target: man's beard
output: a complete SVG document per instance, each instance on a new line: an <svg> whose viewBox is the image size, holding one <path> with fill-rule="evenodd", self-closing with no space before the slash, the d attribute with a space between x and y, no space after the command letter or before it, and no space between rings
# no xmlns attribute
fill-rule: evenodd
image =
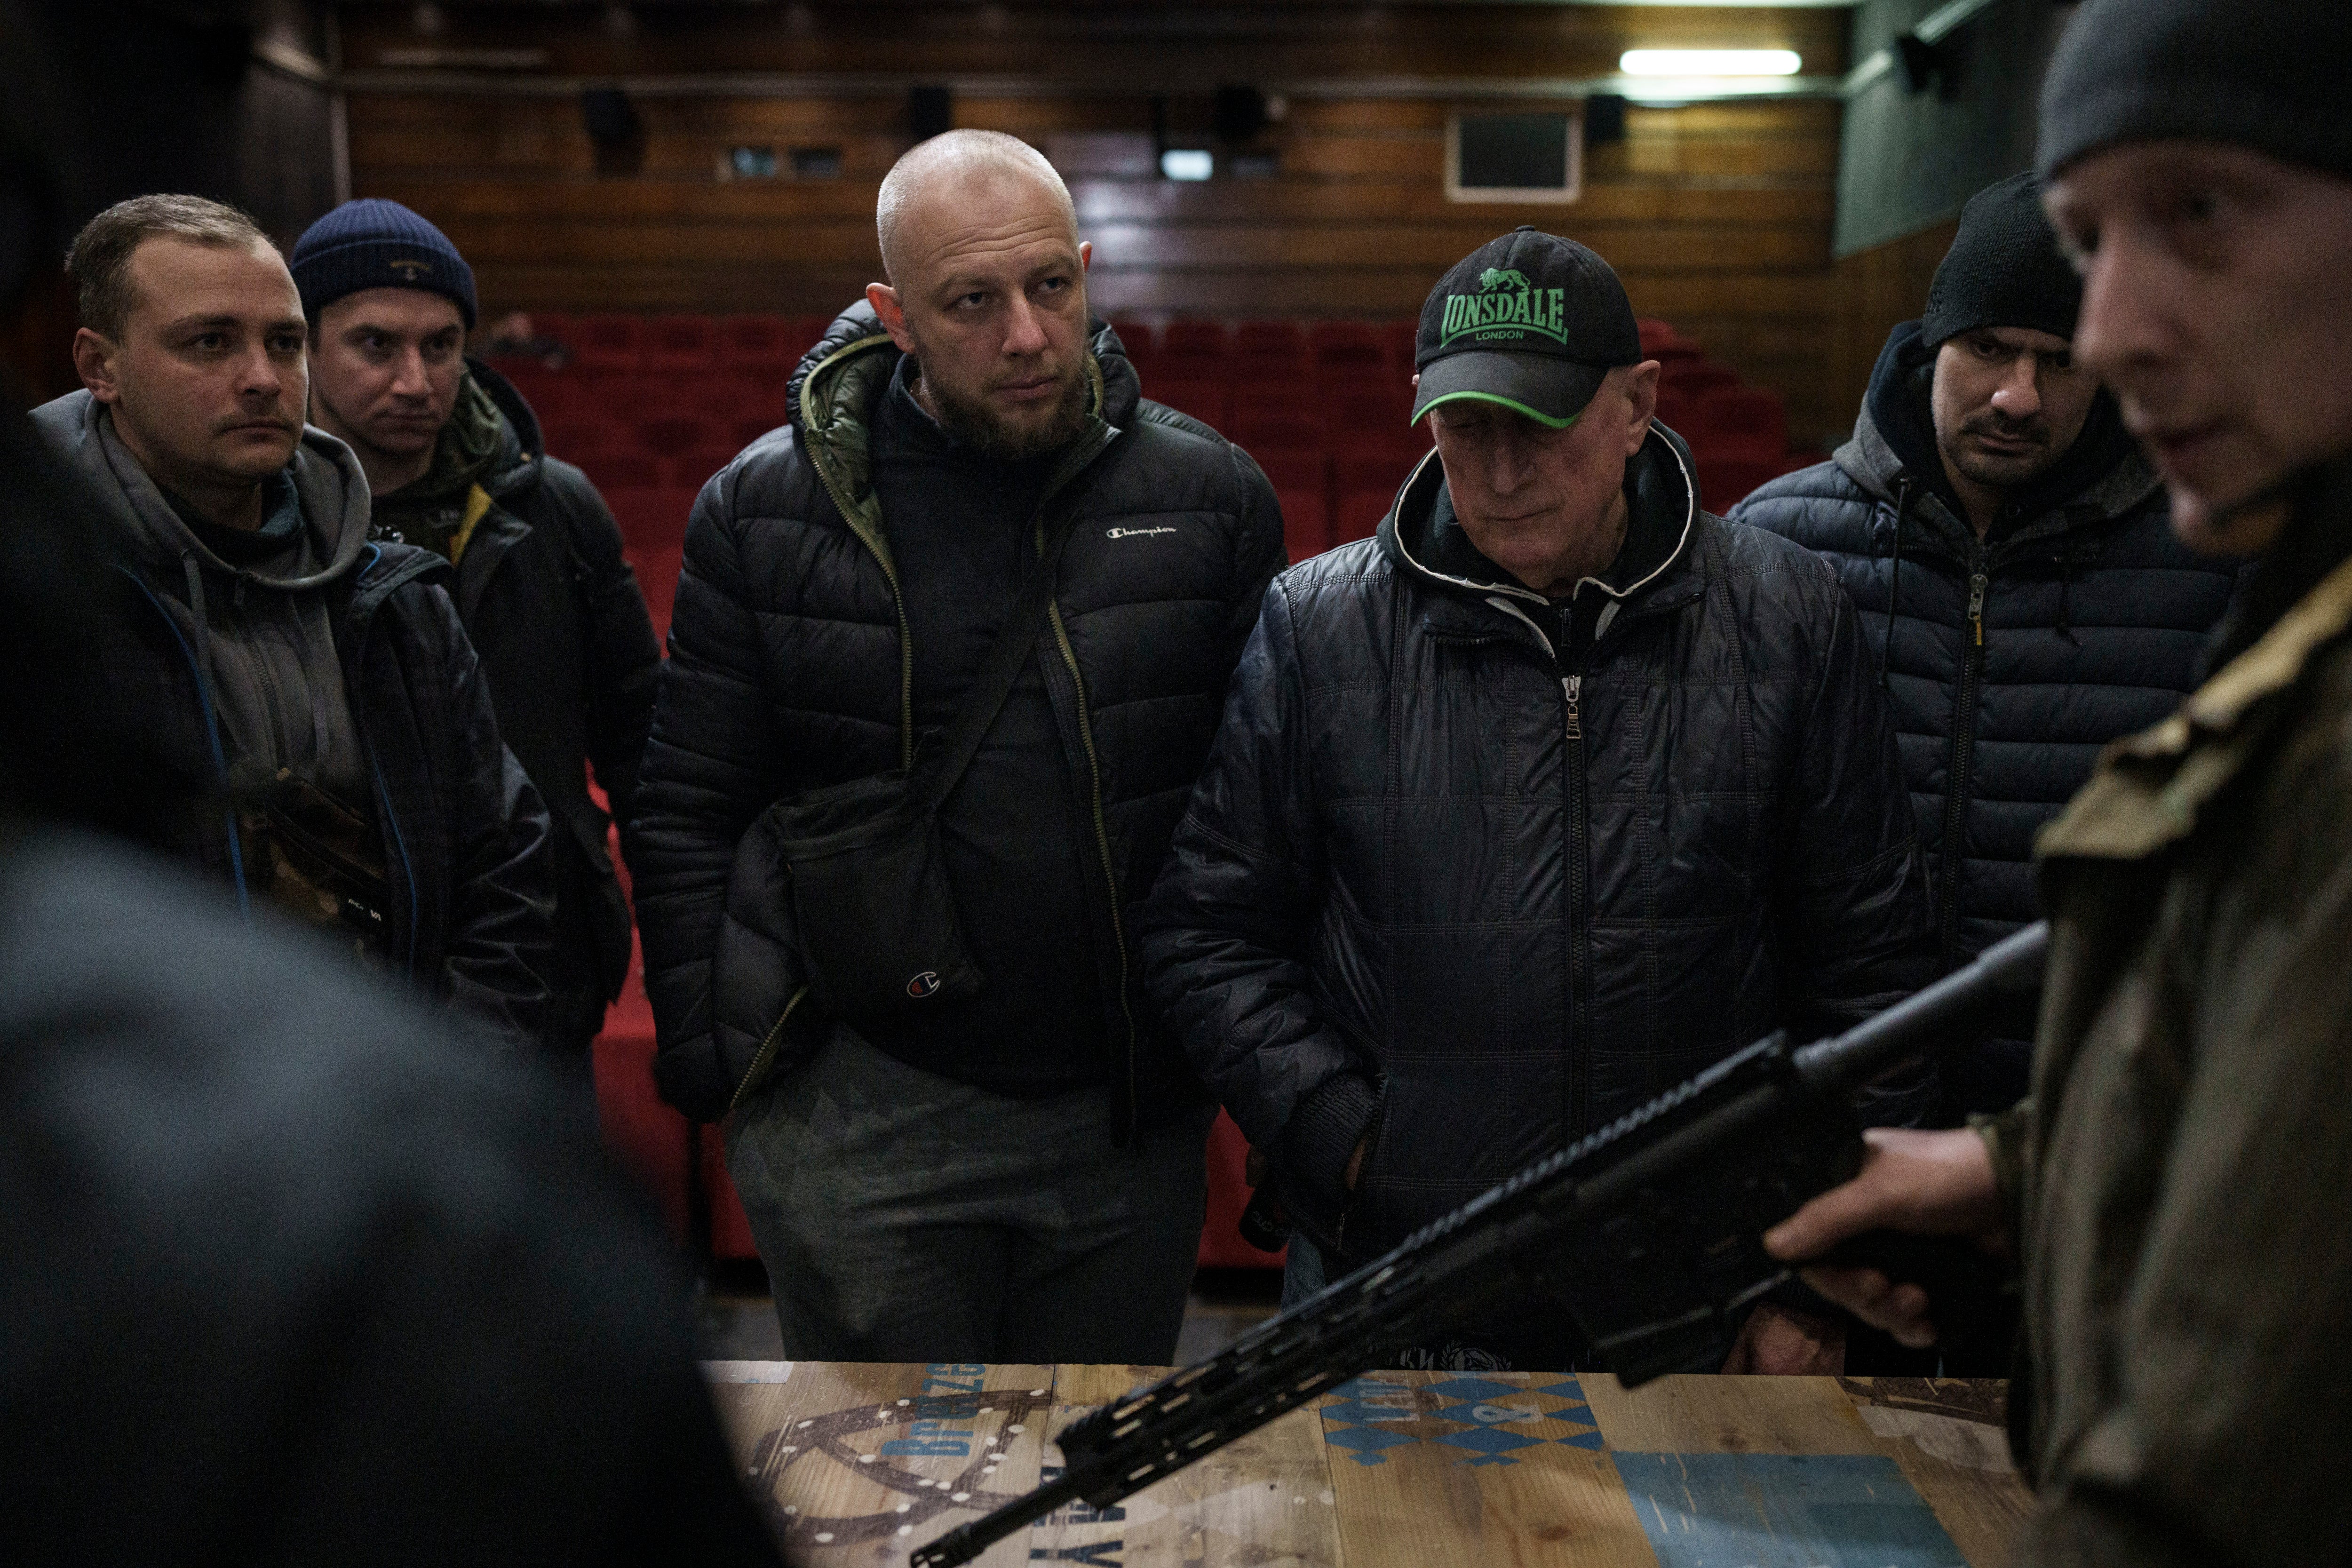
<svg viewBox="0 0 2352 1568"><path fill-rule="evenodd" d="M1089 379L1083 372L1070 375L1047 420L1021 428L1011 426L984 400L964 400L935 378L920 377L940 423L959 444L992 458L1012 462L1032 458L1058 450L1072 441L1085 426L1090 393ZM920 358L917 355L917 373L920 376Z"/></svg>
<svg viewBox="0 0 2352 1568"><path fill-rule="evenodd" d="M2014 456L1996 455L1960 443L1947 450L1954 467L1970 481L1994 489L2011 489L2037 479L2057 464L2064 451L2055 446L2048 422L2039 417L2016 423L1990 414L1979 414L1962 421L1961 436L1984 435L2033 442L2036 449Z"/></svg>

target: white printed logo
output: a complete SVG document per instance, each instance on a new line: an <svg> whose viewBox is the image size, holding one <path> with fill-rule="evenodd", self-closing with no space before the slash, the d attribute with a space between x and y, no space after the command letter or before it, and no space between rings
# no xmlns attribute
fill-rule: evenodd
<svg viewBox="0 0 2352 1568"><path fill-rule="evenodd" d="M1108 530L1106 537L1111 540L1176 533L1178 530L1171 525L1148 528L1131 528L1113 527Z"/></svg>

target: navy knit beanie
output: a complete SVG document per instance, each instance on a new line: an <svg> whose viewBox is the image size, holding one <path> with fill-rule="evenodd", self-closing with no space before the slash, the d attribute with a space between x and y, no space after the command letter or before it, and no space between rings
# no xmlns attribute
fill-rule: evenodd
<svg viewBox="0 0 2352 1568"><path fill-rule="evenodd" d="M1934 275L1921 327L1921 344L1930 349L1960 333L1986 327L2028 328L2071 339L2074 332L2082 298L2081 281L2062 253L2041 205L2041 181L2029 170L1979 191L1963 207L1954 243Z"/></svg>
<svg viewBox="0 0 2352 1568"><path fill-rule="evenodd" d="M472 270L446 236L427 220L398 203L370 197L342 204L315 222L297 242L289 262L308 320L315 325L327 306L352 293L373 288L404 287L441 294L457 304L469 331L478 319L476 289Z"/></svg>
<svg viewBox="0 0 2352 1568"><path fill-rule="evenodd" d="M2045 77L2041 103L2038 167L2048 177L2086 154L2122 142L2176 138L2235 144L2337 175L2352 177L2352 117L2345 107L2345 83L2352 75L2352 6L2344 0L2086 0L2070 24Z"/></svg>

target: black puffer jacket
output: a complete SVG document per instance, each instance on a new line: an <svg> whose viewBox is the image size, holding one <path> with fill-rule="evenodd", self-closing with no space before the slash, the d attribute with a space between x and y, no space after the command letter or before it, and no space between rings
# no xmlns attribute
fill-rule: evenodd
<svg viewBox="0 0 2352 1568"><path fill-rule="evenodd" d="M487 365L469 361L469 370L505 416L501 452L480 484L491 503L473 529L450 591L487 679L501 736L543 796L551 817L556 906L551 1008L555 1043L572 1046L593 1033L606 1002L618 994L630 963L630 913L607 848L609 820L587 791L589 763L619 822L629 823L661 656L617 523L584 473L546 455L536 416L510 383Z"/></svg>
<svg viewBox="0 0 2352 1568"><path fill-rule="evenodd" d="M1701 513L1680 441L1655 427L1629 475L1635 516L1613 576L1580 584L1579 599L1604 595L1590 652L1561 662L1538 622L1556 617L1545 598L1465 560L1435 458L1423 460L1376 538L1320 556L1277 577L1241 666L1222 731L1150 910L1145 945L1150 993L1244 1134L1273 1157L1286 1206L1318 1243L1362 1261L1522 1165L1781 1025L1828 1029L1877 1011L1915 984L1924 960L1928 908L1891 732L1851 606L1825 565L1780 540ZM1372 1138L1353 1204L1343 1204L1340 1173L1368 1126ZM1889 1121L1917 1111L1923 1090L1875 1108Z"/></svg>
<svg viewBox="0 0 2352 1568"><path fill-rule="evenodd" d="M2038 916L2032 857L2034 835L2082 785L2105 743L2162 720L2194 686L2207 640L2228 605L2240 572L2236 563L2192 554L2173 537L2160 482L2102 395L2077 444L2045 479L2021 495L1988 540L1979 542L1943 479L1927 406L1933 353L1919 347L1917 323L1903 324L1884 349L1853 438L1829 461L1769 482L1734 509L1732 519L1776 532L1827 557L1855 602L1888 691L1922 840L1935 871L1940 956L1949 968ZM1980 1060L1947 1074L1956 1110L2003 1110L2024 1091L2025 1044L1991 1042Z"/></svg>
<svg viewBox="0 0 2352 1568"><path fill-rule="evenodd" d="M873 416L900 356L863 303L843 315L794 374L792 423L761 439L705 487L689 523L671 632L638 798L637 907L660 1042L656 1074L665 1099L698 1118L714 1118L814 1040L798 949L772 842L746 829L778 797L903 766L916 745L908 657L887 526L874 497L867 454ZM1137 993L1129 902L1149 891L1214 732L1231 671L1283 550L1278 510L1268 484L1249 458L1195 420L1142 400L1134 372L1107 327L1094 337L1098 420L1089 438L1104 445L1047 509L1073 507L1052 617L1038 655L1088 836L1089 909L1109 1036L1120 1047L1121 1114L1129 1123L1199 1096L1181 1057L1154 1026Z"/></svg>

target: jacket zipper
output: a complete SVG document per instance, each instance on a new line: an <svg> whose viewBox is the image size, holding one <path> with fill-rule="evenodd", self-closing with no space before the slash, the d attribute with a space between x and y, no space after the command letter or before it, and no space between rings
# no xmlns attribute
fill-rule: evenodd
<svg viewBox="0 0 2352 1568"><path fill-rule="evenodd" d="M1058 648L1073 681L1076 693L1079 732L1091 775L1090 804L1097 851L1109 892L1108 911L1118 956L1118 995L1127 1032L1124 1073L1128 1128L1131 1132L1139 1119L1137 1066L1139 1045L1129 992L1129 961L1119 905L1119 893L1102 801L1103 784L1100 763L1092 733L1084 680L1056 602L1049 601L1049 616Z"/></svg>
<svg viewBox="0 0 2352 1568"><path fill-rule="evenodd" d="M1974 731L1985 658L1983 616L1989 594L1989 577L1984 548L1980 542L1972 547L1968 614L1969 639L1963 649L1963 666L1956 707L1953 747L1942 842L1940 946L1943 965L1948 969L1956 960L1958 942L1958 886L1964 856L1967 809L1973 755Z"/></svg>
<svg viewBox="0 0 2352 1568"><path fill-rule="evenodd" d="M1591 1043L1582 1026L1588 987L1585 919L1588 878L1584 737L1580 718L1581 671L1563 675L1565 760L1564 783L1568 817L1567 870L1570 931L1570 1016L1573 1030L1568 1126L1570 1138L1581 1136L1591 1103Z"/></svg>
<svg viewBox="0 0 2352 1568"><path fill-rule="evenodd" d="M812 447L809 451L810 465L852 531L875 558L889 586L899 635L901 656L901 769L911 770L915 753L914 723L912 707L912 670L911 635L895 568L879 549L854 526L852 510L827 466ZM868 338L849 343L811 370L801 387L803 431L816 426L813 395L819 374L839 358L878 345L878 340Z"/></svg>
<svg viewBox="0 0 2352 1568"><path fill-rule="evenodd" d="M808 994L811 988L804 984L793 993L782 1013L765 1037L729 1102L728 1110L731 1112L741 1105L746 1096L766 1078L779 1051L783 1034L789 1021Z"/></svg>

